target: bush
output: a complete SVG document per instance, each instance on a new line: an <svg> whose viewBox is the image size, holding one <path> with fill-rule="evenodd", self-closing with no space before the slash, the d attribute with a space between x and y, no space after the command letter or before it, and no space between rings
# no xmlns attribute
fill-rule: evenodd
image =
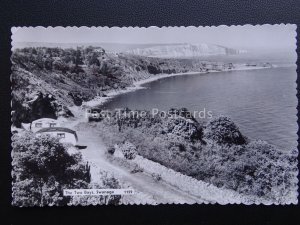
<svg viewBox="0 0 300 225"><path fill-rule="evenodd" d="M143 168L142 168L136 164L135 164L133 169L131 169L130 173L134 173L133 174L137 173L141 172L140 173L144 171Z"/></svg>
<svg viewBox="0 0 300 225"><path fill-rule="evenodd" d="M228 118L221 117L208 124L205 130L206 138L210 138L207 144L203 144L202 140L196 141L184 138L180 135L168 133L168 135L162 131L167 130L170 120L158 120L154 123L147 123L147 120L143 120L139 126L125 126L120 133L116 124L112 122L107 124L103 123L98 123L99 129L108 131L101 134L105 142L118 144L122 147L119 142L125 140L135 146L138 154L148 159L152 160L176 171L203 181L222 187L228 188L244 194L258 196L278 202L285 203L290 199L294 198L297 193L297 151L293 151L291 154L280 151L279 149L262 141L253 141L247 144L245 137L241 135L236 125Z"/></svg>
<svg viewBox="0 0 300 225"><path fill-rule="evenodd" d="M79 205L83 206L94 205L116 205L120 204L121 199L120 195L103 196L97 195L93 195L89 196L72 196L72 198L69 204L70 205ZM118 180L110 174L106 172L102 171L99 176L100 176L101 183L100 184L96 183L89 184L87 188L90 189L118 189L122 188Z"/></svg>
<svg viewBox="0 0 300 225"><path fill-rule="evenodd" d="M137 154L136 147L131 143L127 141L125 141L125 143L121 146L121 150L125 158L131 160L135 158Z"/></svg>
<svg viewBox="0 0 300 225"><path fill-rule="evenodd" d="M273 199L279 202L283 202L290 201L286 197L291 195L297 188L297 174L294 170L297 166L297 158L290 154L281 151L274 146L260 140L258 141L253 141L246 146L238 160L233 169L236 172L231 174L234 176L239 172L243 177L238 186L238 190L243 192ZM241 150L236 154L240 154Z"/></svg>
<svg viewBox="0 0 300 225"><path fill-rule="evenodd" d="M156 173L152 173L151 175L156 182L157 180L157 182L161 180L162 179L161 175Z"/></svg>
<svg viewBox="0 0 300 225"><path fill-rule="evenodd" d="M12 204L16 206L35 206L58 205L66 205L71 198L63 196L63 189L68 188L86 188L90 180L89 166L84 164L79 154L70 155L64 145L60 143L58 139L46 135L42 135L38 137L29 132L21 132L13 136L12 143L12 168L13 166L12 175L13 183Z"/></svg>
<svg viewBox="0 0 300 225"><path fill-rule="evenodd" d="M109 148L108 146L107 152L112 155L114 154L115 150L114 146L110 146Z"/></svg>
<svg viewBox="0 0 300 225"><path fill-rule="evenodd" d="M67 73L65 72L69 71L69 67L68 64L67 64L60 59L58 60L54 60L52 64L53 68L56 70L62 71L63 73Z"/></svg>
<svg viewBox="0 0 300 225"><path fill-rule="evenodd" d="M232 122L230 118L223 116L221 116L215 119L214 119L208 123L204 132L205 132L205 138L210 139L220 144L227 144L231 145L232 144L241 145L246 143L246 139L241 133L236 125Z"/></svg>
<svg viewBox="0 0 300 225"><path fill-rule="evenodd" d="M168 134L183 138L187 140L193 141L197 141L202 139L202 128L198 123L198 122L191 119L188 119L181 116L177 116L174 118L168 118L166 122L166 127L164 130L165 133Z"/></svg>
<svg viewBox="0 0 300 225"><path fill-rule="evenodd" d="M224 145L212 144L205 146L202 150L198 152L200 161L189 163L191 167L185 166L185 173L220 187L228 188L244 194L256 196L271 200L278 203L285 203L291 199L295 198L297 186L297 172L293 170L297 169L297 159L290 154L282 152L274 146L262 141L253 141L246 145ZM193 169L196 173L193 175Z"/></svg>
<svg viewBox="0 0 300 225"><path fill-rule="evenodd" d="M152 65L148 65L147 68L149 73L152 74L160 74L161 72L161 70L159 69L160 68Z"/></svg>

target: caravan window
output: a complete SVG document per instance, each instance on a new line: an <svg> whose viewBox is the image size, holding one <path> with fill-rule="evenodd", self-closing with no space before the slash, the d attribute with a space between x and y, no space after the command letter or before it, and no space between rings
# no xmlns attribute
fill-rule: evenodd
<svg viewBox="0 0 300 225"><path fill-rule="evenodd" d="M59 138L65 138L65 133L58 133L57 136Z"/></svg>
<svg viewBox="0 0 300 225"><path fill-rule="evenodd" d="M50 127L55 127L56 125L56 123L50 123Z"/></svg>
<svg viewBox="0 0 300 225"><path fill-rule="evenodd" d="M35 127L38 128L42 127L42 123L35 123Z"/></svg>

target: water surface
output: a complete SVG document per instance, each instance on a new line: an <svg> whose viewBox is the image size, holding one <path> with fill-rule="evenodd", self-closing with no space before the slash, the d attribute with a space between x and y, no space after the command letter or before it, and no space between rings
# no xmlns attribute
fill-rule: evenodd
<svg viewBox="0 0 300 225"><path fill-rule="evenodd" d="M234 122L239 126L243 134L253 139L261 139L285 149L289 150L297 147L297 119L296 115L297 111L296 84L296 67L282 67L258 70L236 71L172 77L162 79L143 85L147 89L142 89L115 97L104 105L104 108L111 109L126 107L133 109L145 109L150 110L155 107L161 110L167 110L173 107L185 107L191 111L199 111L204 109L212 112L213 116L224 115L231 117Z"/></svg>

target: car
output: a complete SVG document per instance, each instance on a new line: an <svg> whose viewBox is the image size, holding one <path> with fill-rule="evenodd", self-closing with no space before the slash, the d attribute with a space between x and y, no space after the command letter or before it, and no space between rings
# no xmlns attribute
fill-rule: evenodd
<svg viewBox="0 0 300 225"><path fill-rule="evenodd" d="M89 122L94 121L100 121L102 119L101 114L101 110L99 109L91 109L88 113L88 120Z"/></svg>

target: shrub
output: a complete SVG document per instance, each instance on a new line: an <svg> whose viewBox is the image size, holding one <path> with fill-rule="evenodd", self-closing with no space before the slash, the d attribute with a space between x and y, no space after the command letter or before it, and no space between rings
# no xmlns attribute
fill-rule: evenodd
<svg viewBox="0 0 300 225"><path fill-rule="evenodd" d="M65 73L69 70L69 66L60 59L58 60L54 60L52 64L52 65L55 70L59 70L63 72L64 73Z"/></svg>
<svg viewBox="0 0 300 225"><path fill-rule="evenodd" d="M235 144L239 145L247 143L246 142L246 138L242 135L237 126L232 122L230 118L223 116L221 116L217 118L210 121L207 125L205 131L205 138L210 139L220 144L230 144L228 145Z"/></svg>
<svg viewBox="0 0 300 225"><path fill-rule="evenodd" d="M194 141L201 140L202 138L202 126L201 128L197 121L180 116L176 116L175 118L168 118L166 122L166 127L164 130L166 134L169 134L174 135L178 137L181 137L187 140Z"/></svg>
<svg viewBox="0 0 300 225"><path fill-rule="evenodd" d="M147 68L149 73L152 74L157 74L161 73L161 70L159 69L160 68L152 65L148 65Z"/></svg>
<svg viewBox="0 0 300 225"><path fill-rule="evenodd" d="M107 133L100 132L105 142L107 139L109 144L118 144L122 147L120 140L129 142L136 146L136 150L139 155L159 163L167 167L184 174L217 186L231 189L244 194L262 197L278 203L286 203L291 199L295 199L297 194L297 156L298 152L296 150L291 153L283 152L279 149L263 141L256 141L248 142L244 136L240 133L236 125L229 118L223 117L210 122L205 130L207 143L203 144L202 140L196 141L184 138L179 133L171 133L161 132L167 130L170 121L169 117L165 120L160 119L153 123L148 123L146 119L141 121L141 125L136 127L132 126L125 126L120 133L115 122L106 123L99 123L99 127Z"/></svg>
<svg viewBox="0 0 300 225"><path fill-rule="evenodd" d="M197 179L212 183L219 187L225 187L244 194L256 196L271 200L280 203L287 203L289 196L295 197L297 186L297 172L293 171L297 168L297 159L290 154L282 152L274 146L262 141L253 141L246 145L223 145L213 144L205 146L199 153L200 161L191 163L194 167L197 173L195 175ZM184 170L191 174L192 170Z"/></svg>
<svg viewBox="0 0 300 225"><path fill-rule="evenodd" d="M161 175L156 173L152 173L151 175L156 182L157 180L157 182L161 180L162 179Z"/></svg>
<svg viewBox="0 0 300 225"><path fill-rule="evenodd" d="M109 146L107 150L108 153L112 155L114 154L115 150L114 146Z"/></svg>
<svg viewBox="0 0 300 225"><path fill-rule="evenodd" d="M42 135L38 137L29 132L21 132L13 136L12 165L13 168L12 173L13 183L12 204L16 206L35 206L58 205L64 205L71 199L63 196L63 189L68 188L85 188L90 180L89 166L83 164L81 157L79 154L70 155L64 145L60 143L58 139L46 135Z"/></svg>
<svg viewBox="0 0 300 225"><path fill-rule="evenodd" d="M143 168L142 168L136 164L135 164L133 169L131 169L130 173L134 173L132 174L142 172L144 171Z"/></svg>
<svg viewBox="0 0 300 225"><path fill-rule="evenodd" d="M127 141L125 141L125 143L121 146L121 150L125 158L130 160L135 158L137 153L136 148L133 144Z"/></svg>
<svg viewBox="0 0 300 225"><path fill-rule="evenodd" d="M120 204L121 199L121 195L110 195L106 196L96 195L88 195L86 196L72 196L71 200L69 204L70 205L80 205L84 206L93 205L116 205ZM118 180L110 174L106 172L102 171L99 176L100 176L101 183L95 183L89 184L87 188L90 189L118 189L122 188Z"/></svg>
<svg viewBox="0 0 300 225"><path fill-rule="evenodd" d="M287 197L297 189L297 174L294 170L297 166L297 159L293 155L286 152L281 152L278 148L263 141L257 140L259 141L253 141L246 145L244 150L242 150L243 154L239 157L238 163L236 165L235 174L240 172L240 174L244 176L237 188L240 189L246 188L243 192L265 197L275 200L279 202L284 202L288 201Z"/></svg>

